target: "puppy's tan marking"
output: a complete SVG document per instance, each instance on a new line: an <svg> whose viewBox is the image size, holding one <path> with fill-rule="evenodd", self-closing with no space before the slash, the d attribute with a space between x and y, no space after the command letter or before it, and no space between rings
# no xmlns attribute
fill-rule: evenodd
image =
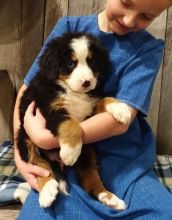
<svg viewBox="0 0 172 220"><path fill-rule="evenodd" d="M79 174L83 176L82 179L83 180L82 185L85 190L89 193L90 193L97 198L99 193L105 191L106 191L106 190L101 181L97 170L92 170L92 168L91 168L86 171L84 171L81 173Z"/></svg>
<svg viewBox="0 0 172 220"><path fill-rule="evenodd" d="M108 191L104 186L101 180L99 173L98 167L96 161L95 153L93 150L92 146L91 146L86 145L83 149L81 156L78 161L76 165L76 169L78 177L84 190L90 193L102 203L112 208L114 208L118 210L122 210L125 209L125 205L124 201L119 199L116 195ZM87 163L88 158L89 159L89 163Z"/></svg>
<svg viewBox="0 0 172 220"><path fill-rule="evenodd" d="M36 165L37 165L50 171L50 175L47 177L38 177L38 181L39 195L39 200L40 206L45 208L48 207L54 202L57 195L59 191L58 188L59 184L55 179L55 177L51 168L47 161L44 160L39 157L38 159L37 157Z"/></svg>
<svg viewBox="0 0 172 220"><path fill-rule="evenodd" d="M48 177L38 177L38 181L39 191L41 191L44 186L49 180L54 179L55 179L55 177L51 168L47 161L40 159L40 156L39 158L37 157L36 161L36 165L38 166L46 169L49 170L50 174Z"/></svg>
<svg viewBox="0 0 172 220"><path fill-rule="evenodd" d="M77 61L77 57L75 52L74 51L71 53L71 57L72 61L76 62Z"/></svg>
<svg viewBox="0 0 172 220"><path fill-rule="evenodd" d="M40 158L37 146L28 138L26 141L28 148L29 158L29 162L39 166L46 169L50 171L50 175L47 177L38 177L38 183L39 191L41 191L44 186L49 180L54 179L55 179L55 177L48 162Z"/></svg>
<svg viewBox="0 0 172 220"><path fill-rule="evenodd" d="M79 124L76 120L72 119L69 119L60 124L59 131L59 135L60 153L60 157L66 166L72 166L77 160L81 153L82 145L82 130Z"/></svg>
<svg viewBox="0 0 172 220"><path fill-rule="evenodd" d="M61 108L63 108L64 104L64 100L61 96L60 98L54 100L50 105L51 109L56 111L60 109Z"/></svg>
<svg viewBox="0 0 172 220"><path fill-rule="evenodd" d="M68 80L68 75L64 73L60 73L59 78L61 80L65 82L66 80L67 78Z"/></svg>
<svg viewBox="0 0 172 220"><path fill-rule="evenodd" d="M104 112L106 112L106 106L113 103L118 103L120 102L116 99L111 97L107 97L103 99L97 104L95 112L96 114Z"/></svg>
<svg viewBox="0 0 172 220"><path fill-rule="evenodd" d="M28 155L29 161L27 162L34 163L36 158L37 158L38 154L38 149L36 145L32 142L30 138L27 138L26 141L27 146L28 150Z"/></svg>
<svg viewBox="0 0 172 220"><path fill-rule="evenodd" d="M59 136L62 142L66 144L68 144L71 146L69 147L74 147L79 143L81 142L82 132L82 130L79 124L76 120L70 119L68 120L67 120L61 123L59 127Z"/></svg>
<svg viewBox="0 0 172 220"><path fill-rule="evenodd" d="M98 170L98 166L96 161L96 157L93 148L92 150L92 146L85 146L83 149L81 157L79 159L78 164L76 164L76 168L77 174L81 182L81 184L85 190L89 193L90 193L97 198L99 193L105 191L107 191L103 185L103 184L100 178ZM89 163L87 163L87 160L89 160ZM88 164L85 164L86 163Z"/></svg>

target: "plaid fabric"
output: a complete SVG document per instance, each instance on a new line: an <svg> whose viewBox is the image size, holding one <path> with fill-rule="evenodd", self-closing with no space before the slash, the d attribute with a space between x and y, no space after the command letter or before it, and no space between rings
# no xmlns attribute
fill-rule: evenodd
<svg viewBox="0 0 172 220"><path fill-rule="evenodd" d="M5 141L0 147L0 206L2 206L10 203L14 203L19 201L24 202L27 196L30 191L30 187L29 186L23 179L19 173L15 165L14 158L13 144L9 141ZM168 191L172 193L172 156L166 155L164 156L158 156L157 160L154 165L154 169L156 174L159 178L160 182L168 189Z"/></svg>
<svg viewBox="0 0 172 220"><path fill-rule="evenodd" d="M15 165L14 158L14 152L12 143L10 141L6 141L1 145L0 146L0 206L20 201L23 202L27 195L30 190L30 188L27 183L25 183L23 179L19 173Z"/></svg>
<svg viewBox="0 0 172 220"><path fill-rule="evenodd" d="M154 169L156 174L159 178L160 182L168 189L168 191L172 193L172 156L170 155L159 155L157 158L157 160L154 165Z"/></svg>

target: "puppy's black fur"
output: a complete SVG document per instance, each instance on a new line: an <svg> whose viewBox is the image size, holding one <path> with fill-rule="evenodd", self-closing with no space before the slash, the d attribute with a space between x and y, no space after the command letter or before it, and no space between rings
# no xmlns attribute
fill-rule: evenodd
<svg viewBox="0 0 172 220"><path fill-rule="evenodd" d="M30 103L34 100L36 108L39 108L42 114L46 120L46 128L50 130L54 136L58 136L58 126L67 119L71 117L68 111L65 107L55 110L51 108L51 104L55 99L59 99L62 94L66 93L66 90L58 83L61 73L66 79L77 66L77 61L71 61L71 55L73 51L70 45L72 39L76 39L80 38L84 36L88 39L89 43L89 49L91 52L91 58L87 58L87 64L96 75L98 82L94 90L89 91L87 95L94 98L100 96L99 86L102 78L107 71L108 63L108 55L106 50L102 47L100 42L94 37L92 35L80 33L67 33L62 36L55 39L49 42L40 58L39 65L39 70L35 77L27 89L24 93L21 99L19 109L19 113L21 125L18 134L18 147L20 155L23 160L27 162L29 161L29 154L28 143L27 141L29 138L26 133L23 126L23 122L25 113ZM49 160L46 156L45 152L37 148L38 156L45 158ZM86 115L87 117L91 115Z"/></svg>

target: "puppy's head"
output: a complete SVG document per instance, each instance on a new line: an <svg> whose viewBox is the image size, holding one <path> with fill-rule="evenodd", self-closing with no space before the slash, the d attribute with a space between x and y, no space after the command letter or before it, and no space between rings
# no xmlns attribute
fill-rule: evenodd
<svg viewBox="0 0 172 220"><path fill-rule="evenodd" d="M96 38L91 35L80 33L68 33L50 42L41 58L40 63L41 72L45 72L44 73L48 80L54 80L58 82L60 80L64 82L71 90L78 92L88 92L92 90L97 86L100 79L106 73L108 64L108 54L106 50L102 47L100 43Z"/></svg>

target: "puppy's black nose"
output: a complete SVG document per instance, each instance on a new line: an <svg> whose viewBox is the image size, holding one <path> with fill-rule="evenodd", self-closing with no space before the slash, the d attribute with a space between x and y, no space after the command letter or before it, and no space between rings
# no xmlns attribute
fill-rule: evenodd
<svg viewBox="0 0 172 220"><path fill-rule="evenodd" d="M90 86L90 81L86 80L82 83L82 87L86 88Z"/></svg>

